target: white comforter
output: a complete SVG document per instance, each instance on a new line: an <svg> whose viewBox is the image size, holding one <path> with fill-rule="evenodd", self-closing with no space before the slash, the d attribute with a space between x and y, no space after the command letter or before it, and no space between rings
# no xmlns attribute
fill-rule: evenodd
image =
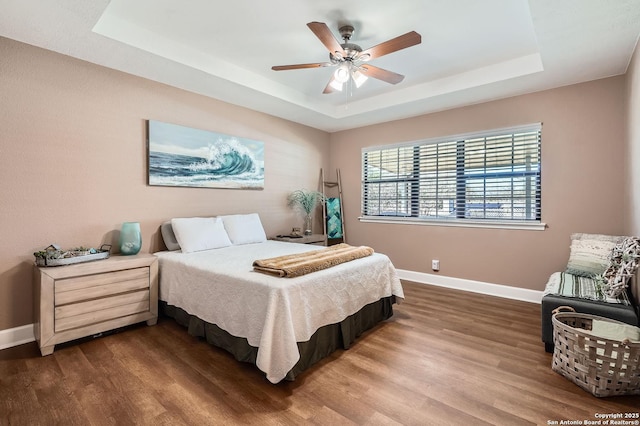
<svg viewBox="0 0 640 426"><path fill-rule="evenodd" d="M392 295L401 299L405 297L395 269L388 257L379 253L296 278L280 278L252 271L253 260L300 252L318 250L318 246L271 241L262 243L241 245L186 254L179 251L154 253L159 257L160 278L159 295L160 299L208 322L213 323L234 336L246 338L249 344L258 348L256 365L272 383L276 383L282 380L300 358L296 342L306 342L317 329L325 325L339 322L368 304Z"/></svg>

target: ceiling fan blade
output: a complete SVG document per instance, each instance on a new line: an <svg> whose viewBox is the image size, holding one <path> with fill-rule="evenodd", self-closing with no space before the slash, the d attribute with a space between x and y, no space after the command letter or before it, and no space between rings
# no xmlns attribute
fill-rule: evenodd
<svg viewBox="0 0 640 426"><path fill-rule="evenodd" d="M311 29L311 30L319 39L329 51L332 55L333 53L338 52L344 55L344 51L342 47L338 41L333 35L328 27L325 23L317 22L311 22L306 25Z"/></svg>
<svg viewBox="0 0 640 426"><path fill-rule="evenodd" d="M316 63L300 64L286 65L274 66L273 65L272 70L278 71L285 70L302 69L313 68L325 67L335 65L329 62L325 62L323 63Z"/></svg>
<svg viewBox="0 0 640 426"><path fill-rule="evenodd" d="M373 66L369 64L365 64L360 66L360 70L365 76L375 78L386 82L392 84L397 84L401 82L404 78L404 76L378 67Z"/></svg>
<svg viewBox="0 0 640 426"><path fill-rule="evenodd" d="M328 83L322 93L325 94L327 94L332 93L336 91L336 89L333 85L335 80L335 77L332 75Z"/></svg>
<svg viewBox="0 0 640 426"><path fill-rule="evenodd" d="M360 56L369 55L369 59L377 58L387 54L413 46L421 43L421 35L414 31L412 31L367 49L360 53Z"/></svg>
<svg viewBox="0 0 640 426"><path fill-rule="evenodd" d="M331 82L329 82L325 88L322 93L325 94L333 93L336 90L331 87Z"/></svg>

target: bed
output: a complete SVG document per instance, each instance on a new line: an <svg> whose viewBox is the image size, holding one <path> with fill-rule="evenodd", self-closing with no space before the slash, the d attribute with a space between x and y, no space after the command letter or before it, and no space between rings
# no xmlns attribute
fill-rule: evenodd
<svg viewBox="0 0 640 426"><path fill-rule="evenodd" d="M212 226L209 220L206 233L202 225L184 227L184 223L197 218L175 219L162 225L162 235L169 250L155 253L159 260L159 296L164 312L189 329L189 333L205 338L208 342L231 352L238 360L254 363L272 383L293 379L301 372L338 348L347 348L361 333L393 315L392 305L404 299L403 290L393 265L387 256L377 253L294 278L283 278L255 271L252 266L255 260L322 249L318 246L266 240L258 214L215 217L216 236L208 235L209 242L193 245L193 238L201 240Z"/></svg>

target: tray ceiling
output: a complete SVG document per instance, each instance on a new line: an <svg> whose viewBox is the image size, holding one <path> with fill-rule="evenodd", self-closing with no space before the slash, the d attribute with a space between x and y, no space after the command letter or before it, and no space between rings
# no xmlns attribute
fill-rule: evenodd
<svg viewBox="0 0 640 426"><path fill-rule="evenodd" d="M370 0L303 2L292 0L213 2L209 0L94 0L90 2L79 0L1 0L0 35L23 42L331 132L612 76L625 73L640 32L640 0L449 0L405 0L397 2ZM367 48L412 30L421 34L423 43L373 60L371 64L405 75L404 81L395 86L371 78L360 88L326 95L321 93L334 69L330 67L276 72L270 66L328 61L327 50L305 24L312 21L325 22L340 41L338 27L346 22L356 27L351 41Z"/></svg>

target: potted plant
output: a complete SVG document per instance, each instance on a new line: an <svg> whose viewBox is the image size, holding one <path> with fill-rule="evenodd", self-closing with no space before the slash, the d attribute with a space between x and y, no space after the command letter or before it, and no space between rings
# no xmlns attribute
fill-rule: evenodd
<svg viewBox="0 0 640 426"><path fill-rule="evenodd" d="M315 191L311 191L302 189L294 191L288 195L287 199L288 203L288 206L301 211L305 214L304 223L304 235L312 235L312 214L317 205L324 201L324 196L321 192Z"/></svg>

